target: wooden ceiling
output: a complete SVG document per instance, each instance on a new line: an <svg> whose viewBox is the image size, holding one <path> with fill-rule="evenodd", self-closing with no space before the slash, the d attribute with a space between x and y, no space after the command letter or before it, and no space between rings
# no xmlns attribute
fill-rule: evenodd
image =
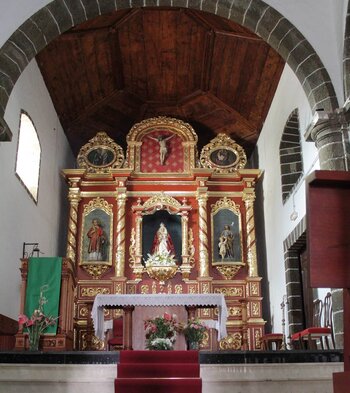
<svg viewBox="0 0 350 393"><path fill-rule="evenodd" d="M191 123L198 135L200 148L221 132L227 133L245 148L248 156L254 148L272 100L285 63L280 56L259 37L235 23L208 13L186 9L139 8L114 12L79 25L60 36L48 45L36 58L59 117L74 153L99 131L104 130L124 148L126 135L133 124L149 117L164 115L178 118Z"/></svg>

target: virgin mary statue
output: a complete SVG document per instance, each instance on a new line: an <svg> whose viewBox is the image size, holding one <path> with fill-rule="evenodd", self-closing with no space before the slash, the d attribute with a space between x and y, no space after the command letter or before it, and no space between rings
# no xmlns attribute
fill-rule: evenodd
<svg viewBox="0 0 350 393"><path fill-rule="evenodd" d="M161 223L154 237L151 252L152 255L158 254L163 255L174 255L175 257L175 248L172 240L170 234L169 234L167 229L164 224L165 223Z"/></svg>

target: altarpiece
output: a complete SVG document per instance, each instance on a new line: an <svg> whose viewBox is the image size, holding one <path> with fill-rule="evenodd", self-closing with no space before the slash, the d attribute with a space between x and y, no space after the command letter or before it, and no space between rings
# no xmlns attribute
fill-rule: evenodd
<svg viewBox="0 0 350 393"><path fill-rule="evenodd" d="M94 298L99 294L224 294L228 310L227 337L220 340L219 349L260 349L260 339L264 332L262 313L261 278L258 274L256 249L254 213L255 184L260 175L258 169L245 169L246 157L243 148L225 134L219 134L198 153L197 148L198 139L195 131L189 124L174 118L158 117L145 120L133 126L126 137L127 147L126 152L104 132L100 132L81 148L78 157L78 169L65 169L62 173L69 185L68 197L70 204L68 229L67 256L75 263L77 286L75 305L75 349L104 349L105 343L93 335L90 313ZM198 309L198 317L202 319L215 319L216 309ZM171 263L162 263L152 257L163 248L171 257ZM202 348L209 349L213 347L213 334L208 334ZM105 319L115 318L121 311L105 310ZM160 232L165 236L163 241L158 239Z"/></svg>

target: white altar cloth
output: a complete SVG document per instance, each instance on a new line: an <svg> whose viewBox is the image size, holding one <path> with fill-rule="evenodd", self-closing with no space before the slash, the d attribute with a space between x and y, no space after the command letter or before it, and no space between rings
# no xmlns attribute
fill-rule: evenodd
<svg viewBox="0 0 350 393"><path fill-rule="evenodd" d="M228 313L224 296L221 294L109 294L98 294L95 298L92 309L91 315L94 326L96 336L102 340L104 339L104 334L105 330L104 325L104 307L119 308L130 306L149 306L153 307L160 306L190 306L204 308L209 307L207 308L218 307L218 340L227 336L226 324Z"/></svg>

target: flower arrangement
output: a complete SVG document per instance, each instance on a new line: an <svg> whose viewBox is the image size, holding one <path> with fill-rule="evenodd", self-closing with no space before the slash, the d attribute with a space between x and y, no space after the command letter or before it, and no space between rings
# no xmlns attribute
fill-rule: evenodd
<svg viewBox="0 0 350 393"><path fill-rule="evenodd" d="M20 314L18 318L19 324L20 326L24 326L27 330L29 339L29 350L38 350L40 336L49 326L53 326L57 321L58 317L46 316L44 313L44 306L47 302L46 297L42 294L47 286L40 287L40 292L38 309L34 310L32 315L29 319L25 314Z"/></svg>
<svg viewBox="0 0 350 393"><path fill-rule="evenodd" d="M207 332L207 327L201 322L197 319L195 318L191 318L183 328L183 332L185 336L187 342L190 349L198 349L200 345L203 340L206 330Z"/></svg>
<svg viewBox="0 0 350 393"><path fill-rule="evenodd" d="M156 253L152 255L151 254L147 254L148 256L147 260L145 262L146 267L149 266L171 266L176 265L175 256L169 251L165 251L161 253Z"/></svg>
<svg viewBox="0 0 350 393"><path fill-rule="evenodd" d="M145 320L144 325L146 336L146 348L152 350L172 350L176 339L176 335L181 329L181 325L177 321L176 315L171 315L165 312L163 316L158 316L153 319L149 319Z"/></svg>
<svg viewBox="0 0 350 393"><path fill-rule="evenodd" d="M165 285L165 281L172 278L176 274L177 270L176 260L174 255L169 251L164 250L163 252L157 252L152 255L148 254L148 258L145 262L145 266L148 274L152 278L159 280L161 285Z"/></svg>

